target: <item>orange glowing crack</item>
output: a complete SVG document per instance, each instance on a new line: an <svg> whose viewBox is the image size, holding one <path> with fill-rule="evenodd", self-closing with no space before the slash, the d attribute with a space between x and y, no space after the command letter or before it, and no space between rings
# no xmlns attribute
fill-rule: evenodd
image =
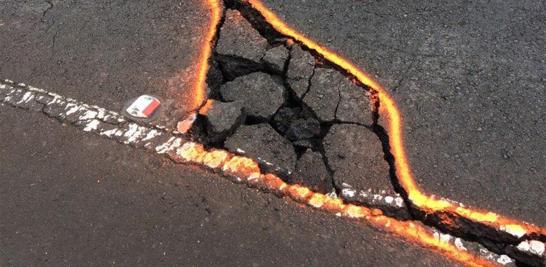
<svg viewBox="0 0 546 267"><path fill-rule="evenodd" d="M460 250L448 242L436 238L431 231L420 224L404 221L400 221L383 215L380 210L343 203L341 199L333 198L310 190L300 185L289 185L274 175L261 173L257 163L251 159L233 155L226 151L215 149L208 151L204 149L202 145L190 142L181 147L173 157L177 160L202 165L236 178L238 182L243 182L251 186L262 187L279 195L289 197L298 202L345 217L364 220L369 223L425 247L431 248L449 258L471 266L492 266L491 262L466 251ZM279 32L303 44L356 77L360 82L376 91L381 104L380 113L388 118L388 129L391 140L391 150L396 159L395 167L401 183L411 201L420 208L428 212L446 211L453 212L474 221L485 223L498 227L502 226L509 232L546 233L544 229L525 223L503 217L491 212L472 209L460 206L443 199L437 199L422 192L416 183L411 170L403 144L402 119L395 102L381 85L358 67L334 52L310 39L287 25L263 4L258 0L246 1L256 10ZM209 61L212 54L212 46L221 17L222 7L220 0L204 0L211 13L211 17L206 34L197 63L198 73L192 88L194 108L202 105L206 97L206 77L209 67ZM210 105L206 104L202 112L206 113Z"/></svg>
<svg viewBox="0 0 546 267"><path fill-rule="evenodd" d="M192 97L191 109L195 110L202 105L206 98L207 87L206 82L207 75L209 68L209 60L212 54L213 41L215 40L217 28L220 22L222 14L222 6L219 0L205 0L208 9L210 13L210 18L206 33L205 32L205 37L200 47L201 47L200 53L195 64L198 68L196 77L191 89Z"/></svg>
<svg viewBox="0 0 546 267"><path fill-rule="evenodd" d="M409 200L418 207L428 213L441 212L449 212L454 213L471 220L493 226L515 235L530 234L546 234L546 229L510 218L504 217L493 212L472 208L464 207L444 199L437 199L433 196L428 195L419 188L413 175L405 149L403 140L402 117L396 103L383 86L368 74L349 61L333 51L308 38L304 34L300 33L285 23L270 10L260 0L246 0L250 5L261 14L270 25L281 34L290 37L306 46L308 48L315 51L329 61L344 69L365 85L376 91L380 102L380 111L381 115L387 118L391 152L395 159L395 168L401 184L408 195Z"/></svg>

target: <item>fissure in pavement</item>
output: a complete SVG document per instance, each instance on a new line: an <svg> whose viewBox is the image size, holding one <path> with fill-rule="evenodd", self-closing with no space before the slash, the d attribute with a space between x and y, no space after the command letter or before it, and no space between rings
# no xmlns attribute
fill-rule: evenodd
<svg viewBox="0 0 546 267"><path fill-rule="evenodd" d="M262 16L248 4L235 1L226 1L227 14L219 33L220 39L216 47L215 56L223 59L219 61L225 76L229 76L227 80L246 79L250 73L261 72L282 78L279 82L288 93L284 103L277 109L277 113L263 119L246 120L242 127L246 124L268 124L274 126L271 118L276 116L286 103L295 103L303 110L307 110L311 118L319 121L322 135L313 136L313 144L301 147L301 140L292 141L285 132L276 127L273 128L278 134L291 141L300 160L304 149L320 153L328 178L335 189L332 193L338 194L346 201L380 209L392 216L402 219L417 220L464 239L478 242L497 253L506 253L526 264L537 265L543 264L543 258L520 252L515 248L529 238L544 241L544 236L529 236L517 237L485 224L467 219L454 213L446 212L429 213L413 204L398 179L395 167L396 158L390 153L389 135L380 122L379 108L381 104L376 96L376 92L361 84L344 70L328 61L314 51L309 49L302 43L298 43L274 30ZM381 157L386 165L381 174L374 173L370 182L359 173L355 178L359 178L363 184L351 184L337 178L336 174L352 167L342 163L340 168L332 167L330 162L334 161L324 148L324 140L333 126L344 127L362 127L372 131L376 140L367 140L366 146L353 145L359 149L379 141L381 155L374 155ZM278 164L273 163L260 156L269 148L251 144L256 150L248 151L239 148L242 144L225 147L236 153L241 153L263 161L263 166L279 175L288 182L297 182L316 190L324 192L328 187L317 187L316 182L311 180L314 176L298 173L299 181L291 178L294 171L286 168L278 168ZM369 121L345 121L339 119L338 114L342 98L341 94L350 86L358 87L360 96L367 94L367 107L360 105L354 97L348 99L352 111L356 112L368 109ZM270 71L274 68L257 55L264 55L268 49L285 46L290 52L282 72ZM293 51L303 51L309 58L313 58L314 63L307 63L308 74L301 79L293 79L295 73L305 73L305 64L296 65L291 62L302 63ZM253 32L256 37L258 32L264 40L246 40L239 35L228 35L229 27L236 27L241 31ZM266 43L261 49L255 49L254 61L246 55L245 46ZM245 106L245 94L228 100L243 103L243 114ZM355 158L339 153L336 157L354 163ZM378 197L389 200L389 206L382 202L379 206L375 201ZM307 81L304 92L299 94L297 89L301 87L301 81ZM346 138L351 129L345 129L337 139ZM343 78L332 84L327 83L336 79L332 73L340 74ZM337 89L336 84L342 83L344 78L347 86ZM356 161L362 165L370 161L369 157L365 160ZM247 140L252 143L255 136L249 135ZM259 88L250 92L259 95ZM286 151L274 151L279 154L290 153ZM369 168L377 168L377 163L372 164ZM232 59L237 62L226 62L226 59ZM342 145L336 144L336 148L341 150ZM238 72L237 67L245 70ZM394 201L401 197L403 201ZM369 156L370 150L364 152ZM321 80L321 76L327 77ZM346 173L342 177L348 177Z"/></svg>

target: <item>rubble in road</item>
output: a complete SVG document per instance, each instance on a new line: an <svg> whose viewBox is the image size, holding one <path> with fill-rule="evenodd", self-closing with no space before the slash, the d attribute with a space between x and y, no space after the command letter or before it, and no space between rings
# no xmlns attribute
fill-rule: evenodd
<svg viewBox="0 0 546 267"><path fill-rule="evenodd" d="M285 181L301 184L323 193L334 192L339 195L345 182L362 191L384 191L394 195L390 181L388 164L385 160L379 139L367 128L363 134L356 134L347 142L344 133L338 133L338 129L355 128L343 124L348 123L371 126L373 116L368 89L351 81L344 73L322 62L299 44L290 39L269 38L261 35L245 17L235 10L227 10L224 22L220 28L211 71L208 77L209 88L219 88L209 90L209 99L213 103L212 108L201 114L198 125L207 125L201 129L205 142L257 159L271 170L275 170ZM360 147L370 148L363 151L347 154L345 160L338 158L342 150L352 151ZM362 204L377 204L377 200L361 197ZM394 200L390 205L392 209L401 209ZM200 131L196 125L194 132ZM240 115L238 106L242 107ZM351 148L350 142L355 142Z"/></svg>

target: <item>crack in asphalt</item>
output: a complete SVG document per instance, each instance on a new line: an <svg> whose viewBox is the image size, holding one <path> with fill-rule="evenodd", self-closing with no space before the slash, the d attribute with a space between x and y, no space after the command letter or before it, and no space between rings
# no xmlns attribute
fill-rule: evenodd
<svg viewBox="0 0 546 267"><path fill-rule="evenodd" d="M517 252L514 248L519 244L528 239L538 239L542 241L546 240L546 236L539 234L527 234L517 237L491 225L469 219L463 216L450 211L435 211L432 213L426 211L413 203L406 190L402 185L396 171L396 158L391 152L390 136L385 128L379 124L380 115L379 112L381 101L377 98L377 105L374 110L373 129L383 145L384 157L389 165L389 170L392 184L397 192L402 196L410 211L412 219L420 221L426 224L467 240L477 241L491 250L497 253L506 253L518 260L523 264L540 265L544 264L543 259L535 256ZM245 1L241 1L231 0L229 5L240 11L264 36L269 39L263 32L270 32L275 26L271 25L259 10L255 9L252 3ZM413 64L413 61L405 71L406 74L400 78L398 84L402 83ZM295 40L302 46L309 50L314 51L306 43ZM342 70L344 74L349 77L353 75L346 70ZM284 36L282 32L277 32L273 34ZM338 66L334 63L327 60L331 65ZM286 35L288 39L294 36ZM266 31L259 29L269 29ZM336 108L337 112L338 102Z"/></svg>

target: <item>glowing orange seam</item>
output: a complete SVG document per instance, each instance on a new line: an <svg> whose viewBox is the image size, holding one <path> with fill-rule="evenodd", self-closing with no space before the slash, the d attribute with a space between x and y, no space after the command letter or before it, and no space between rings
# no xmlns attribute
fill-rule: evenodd
<svg viewBox="0 0 546 267"><path fill-rule="evenodd" d="M216 29L221 19L222 8L219 0L205 0L207 6L210 10L211 16L206 35L201 47L200 53L197 60L196 64L198 67L196 78L192 88L193 95L192 109L196 109L202 105L206 97L206 79L209 68L209 61L212 54L212 44L216 36Z"/></svg>

